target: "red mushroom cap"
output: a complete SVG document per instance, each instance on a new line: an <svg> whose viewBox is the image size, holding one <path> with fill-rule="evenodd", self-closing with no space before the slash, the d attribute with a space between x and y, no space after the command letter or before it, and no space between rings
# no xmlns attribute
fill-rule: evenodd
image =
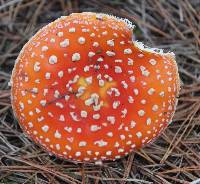
<svg viewBox="0 0 200 184"><path fill-rule="evenodd" d="M103 14L89 13L76 13L69 16L60 18L41 29L23 48L16 62L12 75L11 83L12 89L12 106L21 126L30 137L50 152L58 156L78 161L87 161L116 159L127 154L133 150L141 147L152 141L171 121L176 105L176 98L179 92L179 79L177 67L173 53L167 53L157 52L152 49L145 48L141 43L132 41L132 26L129 21Z"/></svg>

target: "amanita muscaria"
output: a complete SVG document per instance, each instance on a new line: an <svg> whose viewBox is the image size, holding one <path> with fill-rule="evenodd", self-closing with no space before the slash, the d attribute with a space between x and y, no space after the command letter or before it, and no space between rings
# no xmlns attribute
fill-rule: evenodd
<svg viewBox="0 0 200 184"><path fill-rule="evenodd" d="M164 53L160 50L146 48L140 43L132 40L133 25L127 20L120 19L110 15L94 13L75 13L68 16L60 18L44 27L33 36L23 48L18 57L13 71L11 80L12 94L12 105L16 116L22 128L33 140L41 145L51 153L63 158L79 161L114 160L126 155L135 149L140 148L150 142L160 134L167 125L171 122L175 109L180 86L178 72L174 54L172 53Z"/></svg>

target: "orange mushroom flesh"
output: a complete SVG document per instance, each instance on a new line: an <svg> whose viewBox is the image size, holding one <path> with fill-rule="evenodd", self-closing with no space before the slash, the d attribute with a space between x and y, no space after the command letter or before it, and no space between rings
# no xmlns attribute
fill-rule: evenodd
<svg viewBox="0 0 200 184"><path fill-rule="evenodd" d="M14 68L11 81L12 91L12 106L21 126L24 130L33 140L41 145L51 153L63 158L79 161L114 160L126 155L135 149L140 148L150 142L159 135L162 130L171 122L176 105L176 98L179 92L179 79L176 62L173 53L168 53L164 54L142 48L136 42L132 41L132 31L133 27L128 21L104 14L86 13L76 13L69 16L60 18L41 29L23 48L18 58Z"/></svg>

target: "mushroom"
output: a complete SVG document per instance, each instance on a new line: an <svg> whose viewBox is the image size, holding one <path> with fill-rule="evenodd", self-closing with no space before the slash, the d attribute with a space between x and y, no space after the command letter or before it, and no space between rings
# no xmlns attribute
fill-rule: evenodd
<svg viewBox="0 0 200 184"><path fill-rule="evenodd" d="M22 128L33 140L51 153L63 158L80 161L114 160L126 155L132 151L138 149L154 140L167 126L171 122L175 109L180 88L178 70L173 53L165 53L161 50L147 48L141 43L136 41L132 41L132 31L134 27L128 20L119 18L109 15L98 13L86 13L74 13L68 16L60 18L44 27L35 34L25 45L17 58L11 79L11 92L12 106L15 114Z"/></svg>

